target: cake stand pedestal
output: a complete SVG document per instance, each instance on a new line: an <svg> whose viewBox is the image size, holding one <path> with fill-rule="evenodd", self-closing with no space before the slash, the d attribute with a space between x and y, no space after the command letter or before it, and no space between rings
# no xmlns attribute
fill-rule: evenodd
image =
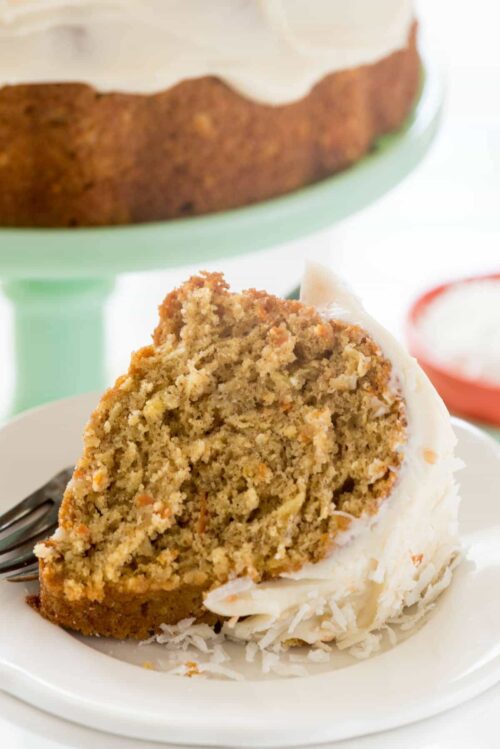
<svg viewBox="0 0 500 749"><path fill-rule="evenodd" d="M421 92L413 113L400 131L380 139L371 153L350 169L285 196L243 208L212 215L122 227L67 229L0 229L0 276L4 282L4 290L14 307L16 344L16 391L12 410L16 412L61 397L102 388L105 383L103 364L104 356L103 316L105 301L113 286L113 278L120 273L150 270L197 263L201 266L210 261L262 249L304 236L340 221L375 201L412 171L425 154L437 130L443 97L440 76L425 63Z"/></svg>
<svg viewBox="0 0 500 749"><path fill-rule="evenodd" d="M15 280L5 283L4 290L14 307L16 375L16 390L12 411L17 412L47 401L102 387L104 379L104 341L103 308L105 301L113 286L111 279L96 279L32 280Z"/></svg>

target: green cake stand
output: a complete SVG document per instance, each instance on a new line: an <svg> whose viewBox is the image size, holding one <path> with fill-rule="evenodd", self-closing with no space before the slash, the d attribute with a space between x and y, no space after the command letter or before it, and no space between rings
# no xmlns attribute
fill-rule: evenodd
<svg viewBox="0 0 500 749"><path fill-rule="evenodd" d="M14 307L16 362L16 390L12 411L17 412L53 399L102 388L104 384L104 345L103 322L105 302L113 287L113 279L120 273L160 269L195 263L201 267L209 261L265 248L307 235L340 221L375 201L412 171L427 151L437 130L443 98L441 78L425 62L419 99L411 116L400 131L380 139L371 153L353 167L341 173L282 197L239 209L211 215L122 227L58 229L1 229L0 234L0 273L4 291Z"/></svg>

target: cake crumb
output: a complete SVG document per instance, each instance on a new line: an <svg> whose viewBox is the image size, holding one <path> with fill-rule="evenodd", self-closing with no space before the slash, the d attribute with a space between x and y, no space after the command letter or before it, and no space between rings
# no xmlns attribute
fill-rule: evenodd
<svg viewBox="0 0 500 749"><path fill-rule="evenodd" d="M437 453L433 450L429 448L424 448L423 452L424 460L429 464L434 465L437 461Z"/></svg>

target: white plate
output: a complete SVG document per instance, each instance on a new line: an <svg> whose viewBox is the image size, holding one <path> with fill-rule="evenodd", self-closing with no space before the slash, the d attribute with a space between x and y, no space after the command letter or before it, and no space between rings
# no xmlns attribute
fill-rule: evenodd
<svg viewBox="0 0 500 749"><path fill-rule="evenodd" d="M420 630L391 650L361 662L346 662L310 677L233 682L182 678L141 668L129 662L139 650L133 643L112 657L89 646L89 642L68 633L43 620L25 604L23 585L0 584L0 687L11 694L58 716L112 733L139 738L177 743L228 746L275 746L309 744L357 736L398 726L441 712L468 699L500 680L500 496L500 451L498 445L481 432L458 420L459 456L468 464L461 475L462 493L461 528L467 557L457 570L452 584ZM71 463L79 452L81 429L97 397L88 395L58 402L23 415L0 431L0 512L16 502L58 470Z"/></svg>

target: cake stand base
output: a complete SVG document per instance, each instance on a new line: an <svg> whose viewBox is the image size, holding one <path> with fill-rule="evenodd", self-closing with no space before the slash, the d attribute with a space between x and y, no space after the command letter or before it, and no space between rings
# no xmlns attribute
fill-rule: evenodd
<svg viewBox="0 0 500 749"><path fill-rule="evenodd" d="M4 291L14 307L16 370L16 388L12 411L18 412L48 401L90 390L101 390L105 383L104 362L105 347L103 315L105 302L113 287L113 281L106 279L65 279L61 280L14 280L4 284Z"/></svg>

